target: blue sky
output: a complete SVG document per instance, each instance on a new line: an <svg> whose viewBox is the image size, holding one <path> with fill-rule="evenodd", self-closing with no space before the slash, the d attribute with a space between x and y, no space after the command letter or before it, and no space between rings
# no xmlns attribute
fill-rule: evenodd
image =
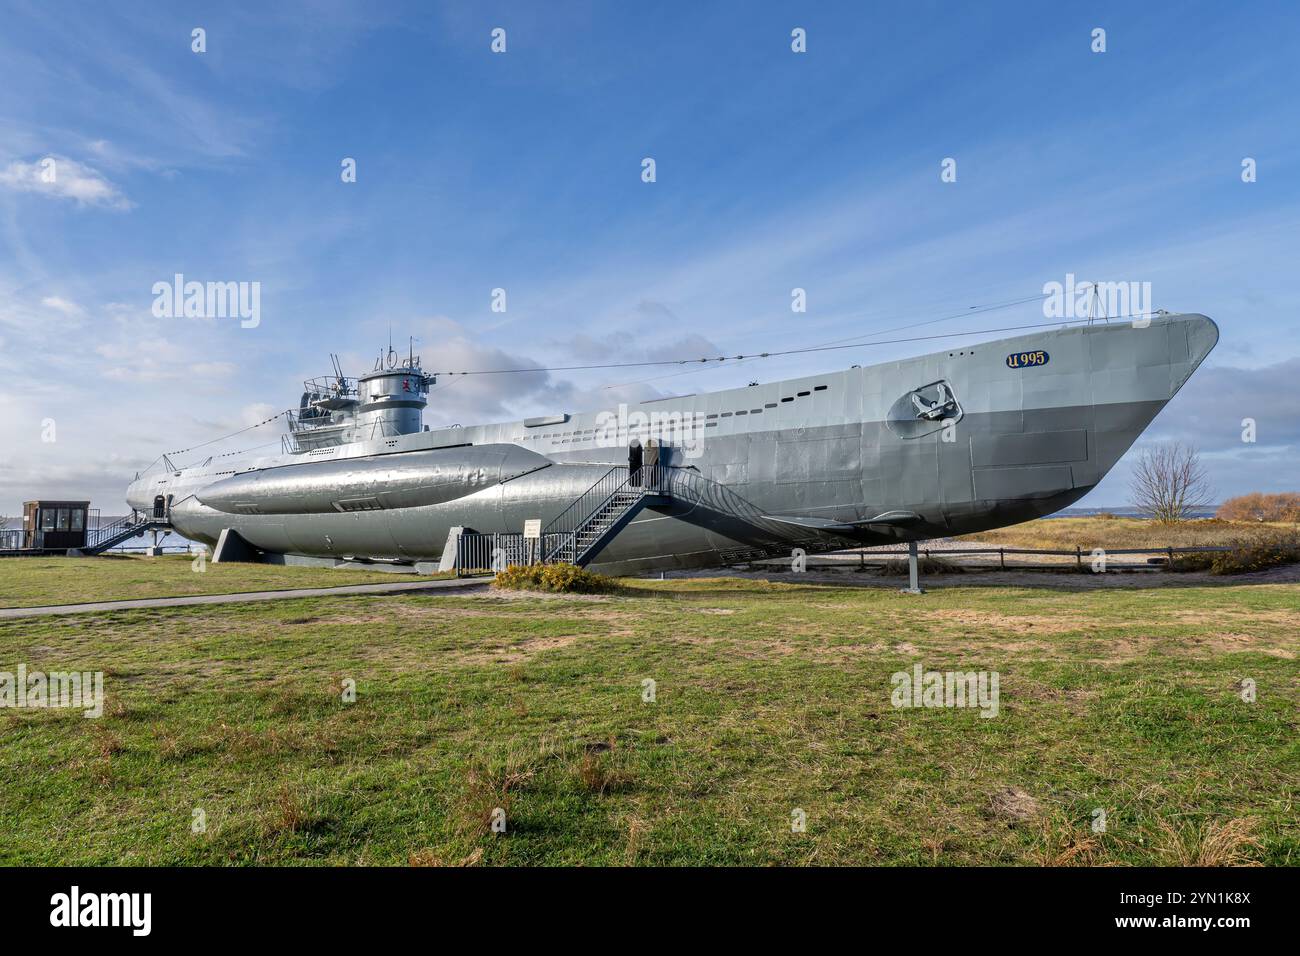
<svg viewBox="0 0 1300 956"><path fill-rule="evenodd" d="M121 4L0 2L0 19L0 514L35 494L85 495L115 512L127 479L163 451L209 440L296 403L302 377L327 372L330 350L356 370L388 339L415 336L427 368L480 368L735 354L837 340L1035 294L1066 276L1151 282L1155 307L1211 314L1223 329L1219 350L1147 433L1200 444L1219 495L1294 488L1300 468L1300 187L1295 62L1300 61L1300 8L1293 3L681 4ZM437 389L426 422L477 422L734 385L927 351L943 342L834 352L682 374L673 369L467 378ZM153 317L153 284L180 272L188 279L261 283L261 323ZM933 331L1040 321L1038 304L935 325ZM1127 499L1125 462L1084 503L1123 504ZM213 450L233 450L276 438L264 429ZM1240 442L1240 419L1258 419L1258 443ZM791 288L807 289L808 313L790 313ZM43 158L59 163L55 185L36 179ZM808 53L790 51L792 28L806 28ZM939 181L943 158L957 159L957 182ZM1242 158L1256 159L1258 182L1241 182ZM491 289L506 289L507 312L491 312ZM357 182L340 181L343 158L357 160ZM641 182L642 158L655 158L657 182ZM1106 53L1091 52L1093 28L1106 29ZM495 27L506 29L506 53L489 50ZM191 52L193 28L206 30L206 53Z"/></svg>

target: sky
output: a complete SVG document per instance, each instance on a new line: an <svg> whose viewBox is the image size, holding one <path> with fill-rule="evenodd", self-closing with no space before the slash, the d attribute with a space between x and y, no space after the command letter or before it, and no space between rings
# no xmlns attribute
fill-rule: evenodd
<svg viewBox="0 0 1300 956"><path fill-rule="evenodd" d="M1154 308L1209 314L1221 327L1221 344L1141 439L1196 443L1218 498L1300 486L1300 127L1294 64L1300 61L1300 4L1278 3L619 3L36 3L2 0L0 27L0 515L32 497L88 497L107 514L122 512L125 485L162 453L212 441L297 404L303 378L329 373L332 351L352 374L369 370L380 347L413 339L427 371L466 370L680 359L798 348L920 323L926 335L1043 321L1039 301L983 313L979 308L1033 297L1071 273L1088 280L1150 282ZM735 386L937 351L951 342L938 339L720 365L441 378L424 422L473 424ZM258 322L156 314L155 283L186 281L258 283ZM1080 505L1125 505L1133 450ZM278 444L279 421L175 459ZM806 289L807 312L791 311L793 288ZM1242 419L1256 419L1255 442L1242 441ZM804 30L806 53L792 50L793 30ZM955 159L956 181L942 179L943 160Z"/></svg>

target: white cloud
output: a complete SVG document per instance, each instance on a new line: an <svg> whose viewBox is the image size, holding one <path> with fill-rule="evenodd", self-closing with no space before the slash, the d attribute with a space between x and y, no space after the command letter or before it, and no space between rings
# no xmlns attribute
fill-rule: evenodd
<svg viewBox="0 0 1300 956"><path fill-rule="evenodd" d="M263 402L244 405L240 410L240 419L244 427L256 425L269 418L280 410L268 403Z"/></svg>
<svg viewBox="0 0 1300 956"><path fill-rule="evenodd" d="M212 362L201 362L192 364L189 368L192 375L201 378L219 378L234 375L237 369L234 363L222 361L214 361Z"/></svg>
<svg viewBox="0 0 1300 956"><path fill-rule="evenodd" d="M80 206L95 206L118 210L128 210L134 205L123 195L118 187L93 168L62 156L50 156L30 162L12 161L0 171L0 186L20 192L31 192L55 198L72 200Z"/></svg>
<svg viewBox="0 0 1300 956"><path fill-rule="evenodd" d="M78 317L84 314L84 309L76 303L64 298L57 296L49 296L41 299L41 305L59 312L69 317Z"/></svg>

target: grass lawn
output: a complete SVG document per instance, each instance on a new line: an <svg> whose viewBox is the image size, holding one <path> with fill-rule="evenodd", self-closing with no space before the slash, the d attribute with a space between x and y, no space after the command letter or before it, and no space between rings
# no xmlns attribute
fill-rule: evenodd
<svg viewBox="0 0 1300 956"><path fill-rule="evenodd" d="M1069 517L1042 519L956 538L956 542L977 541L997 546L1051 549L1071 549L1081 546L1086 552L1095 547L1118 549L1213 546L1229 545L1242 539L1255 539L1262 535L1279 536L1296 533L1296 524L1226 521L1215 519L1191 520L1165 526L1148 520L1132 518Z"/></svg>
<svg viewBox="0 0 1300 956"><path fill-rule="evenodd" d="M697 579L634 583L610 597L419 595L307 598L280 602L0 621L0 670L103 670L108 701L100 720L69 711L0 710L0 864L1047 864L1300 863L1300 586L1285 584L1102 590L950 588L911 598L885 588ZM1000 673L1000 713L988 720L972 709L895 709L890 676L917 663L934 670L986 670ZM494 808L505 810L506 833L489 830ZM356 702L340 699L343 680L356 680ZM794 810L806 813L806 833L791 832ZM1257 700L1242 700L1242 680L1255 681ZM1092 832L1096 809L1106 811L1105 832ZM642 700L646 679L655 681L655 701Z"/></svg>
<svg viewBox="0 0 1300 956"><path fill-rule="evenodd" d="M181 554L148 558L131 554L80 558L57 557L0 559L0 607L13 607L243 592L247 591L321 587L419 580L414 575L385 572L236 563L214 564L207 560L201 573L194 569L194 557ZM427 575L431 579L447 575Z"/></svg>

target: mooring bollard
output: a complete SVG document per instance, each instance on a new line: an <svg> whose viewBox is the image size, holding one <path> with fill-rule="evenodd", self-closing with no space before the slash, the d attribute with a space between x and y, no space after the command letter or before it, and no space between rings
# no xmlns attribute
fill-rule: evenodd
<svg viewBox="0 0 1300 956"><path fill-rule="evenodd" d="M900 589L901 593L910 594L923 594L924 592L919 586L918 553L918 549L916 541L910 541L908 545L909 587L905 589Z"/></svg>

